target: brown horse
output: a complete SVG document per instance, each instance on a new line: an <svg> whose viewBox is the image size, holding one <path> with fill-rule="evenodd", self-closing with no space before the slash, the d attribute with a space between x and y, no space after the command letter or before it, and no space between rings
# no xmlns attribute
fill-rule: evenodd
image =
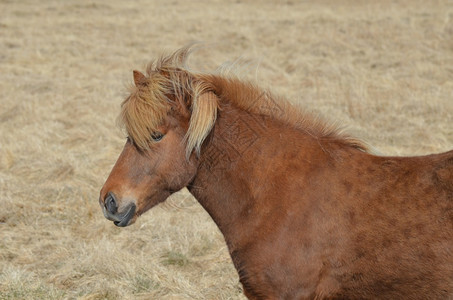
<svg viewBox="0 0 453 300"><path fill-rule="evenodd" d="M327 126L306 115L282 99L277 99L268 92L234 78L210 74L199 74L188 71L184 64L190 49L184 48L149 65L147 75L134 71L134 86L129 97L123 102L120 118L129 136L120 156L100 193L100 204L106 217L118 226L130 225L142 214L185 186L207 211L223 233L246 296L252 299L360 298L407 299L425 298L453 299L453 152L419 157L382 157L370 154L362 143L342 134L332 126Z"/></svg>

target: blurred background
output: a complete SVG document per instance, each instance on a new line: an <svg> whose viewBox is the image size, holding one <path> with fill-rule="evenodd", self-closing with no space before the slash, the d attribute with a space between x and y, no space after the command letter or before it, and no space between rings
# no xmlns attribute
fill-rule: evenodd
<svg viewBox="0 0 453 300"><path fill-rule="evenodd" d="M132 69L143 70L148 62L163 53L169 53L193 41L206 43L190 58L189 65L195 70L212 73L220 66L233 66L238 75L289 99L313 113L335 122L385 155L420 155L453 150L453 1L443 1L280 1L80 1L72 0L16 1L0 0L0 299L244 299L235 269L232 264L221 234L209 217L187 191L183 190L141 217L136 224L126 228L118 228L104 218L98 203L99 191L123 147L125 136L115 123L120 104L127 95L127 86L132 83Z"/></svg>

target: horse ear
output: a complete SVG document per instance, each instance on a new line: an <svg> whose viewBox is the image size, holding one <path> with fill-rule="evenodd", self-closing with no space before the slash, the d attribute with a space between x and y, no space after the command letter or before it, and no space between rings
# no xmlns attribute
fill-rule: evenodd
<svg viewBox="0 0 453 300"><path fill-rule="evenodd" d="M134 82L137 87L141 86L146 85L146 79L145 75L140 72L136 70L133 70L133 74Z"/></svg>

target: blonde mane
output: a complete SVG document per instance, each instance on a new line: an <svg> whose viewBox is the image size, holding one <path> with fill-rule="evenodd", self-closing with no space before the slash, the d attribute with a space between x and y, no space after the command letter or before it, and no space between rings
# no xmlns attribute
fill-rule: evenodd
<svg viewBox="0 0 453 300"><path fill-rule="evenodd" d="M140 149L148 149L152 142L150 136L159 129L176 100L178 106L185 107L189 110L190 118L189 126L186 136L186 154L187 158L195 150L198 155L202 144L214 125L220 104L218 100L233 102L239 108L254 114L271 117L305 132L316 139L333 139L366 152L365 144L342 133L338 127L308 115L301 110L284 99L280 99L248 82L243 82L236 78L210 74L198 74L190 72L186 66L187 59L191 51L191 47L185 47L148 65L146 71L146 80L140 84L130 87L130 96L123 102L119 120L129 136Z"/></svg>

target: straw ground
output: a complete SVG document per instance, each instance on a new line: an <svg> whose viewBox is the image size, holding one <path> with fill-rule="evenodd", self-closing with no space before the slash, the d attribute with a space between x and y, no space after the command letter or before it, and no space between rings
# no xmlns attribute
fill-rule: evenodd
<svg viewBox="0 0 453 300"><path fill-rule="evenodd" d="M347 126L349 133L362 139L386 155L412 155L446 151L453 147L453 1L431 1L429 5L422 1L324 1L316 4L294 1L276 4L272 1L191 2L175 1L47 1L0 1L0 299L243 299L237 275L232 265L221 235L209 217L185 190L143 216L131 227L118 229L104 218L97 202L99 190L119 153L125 140L115 121L135 68L143 70L147 62L165 51L172 51L193 40L205 40L209 44L193 55L190 64L197 70L212 71L222 63L236 72L326 118Z"/></svg>

